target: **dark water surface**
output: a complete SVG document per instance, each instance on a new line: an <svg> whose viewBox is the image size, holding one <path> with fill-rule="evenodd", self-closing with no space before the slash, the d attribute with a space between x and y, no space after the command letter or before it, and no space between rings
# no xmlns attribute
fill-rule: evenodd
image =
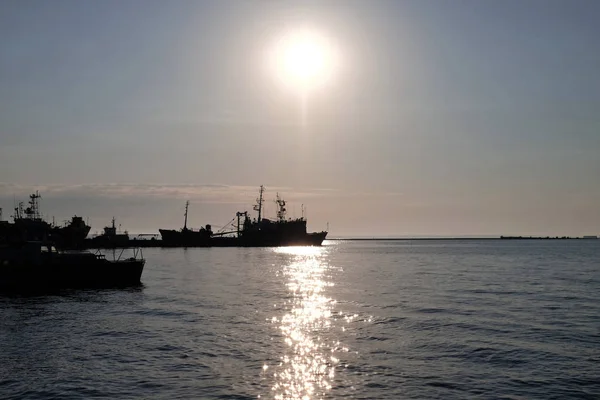
<svg viewBox="0 0 600 400"><path fill-rule="evenodd" d="M0 399L46 399L141 398L164 399L306 399L329 398L394 399L422 398L600 399L600 241L376 241L370 242L328 241L323 248L237 249L144 249L147 262L140 289L71 291L30 297L0 295Z"/></svg>

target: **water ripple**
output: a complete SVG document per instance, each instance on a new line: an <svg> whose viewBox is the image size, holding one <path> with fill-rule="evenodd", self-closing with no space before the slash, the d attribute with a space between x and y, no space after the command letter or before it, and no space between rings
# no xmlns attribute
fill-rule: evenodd
<svg viewBox="0 0 600 400"><path fill-rule="evenodd" d="M137 398L308 399L329 398L384 399L441 398L600 399L599 367L600 357L600 303L596 300L600 287L600 245L592 241L531 242L489 241L419 242L383 241L379 242L330 242L322 248L255 249L148 249L142 287L126 290L63 291L45 294L0 296L0 398L13 399L133 399Z"/></svg>

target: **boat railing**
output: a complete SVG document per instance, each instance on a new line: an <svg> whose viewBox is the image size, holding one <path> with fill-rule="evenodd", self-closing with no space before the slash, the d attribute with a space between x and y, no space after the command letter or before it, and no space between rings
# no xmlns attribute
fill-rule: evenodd
<svg viewBox="0 0 600 400"><path fill-rule="evenodd" d="M111 254L112 252L112 261L138 261L144 259L142 248L123 248L119 249L112 249ZM106 259L106 252L110 252L102 249L96 249L93 254L100 259Z"/></svg>

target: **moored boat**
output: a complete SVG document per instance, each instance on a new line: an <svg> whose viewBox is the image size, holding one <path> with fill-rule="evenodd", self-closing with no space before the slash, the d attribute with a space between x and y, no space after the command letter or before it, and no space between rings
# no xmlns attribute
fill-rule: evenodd
<svg viewBox="0 0 600 400"><path fill-rule="evenodd" d="M135 285L139 284L145 263L141 250L133 249L130 257L124 257L124 249L111 260L99 252L77 251L58 251L52 244L38 241L29 241L15 244L0 246L0 288L4 290L31 290L43 288L117 287Z"/></svg>
<svg viewBox="0 0 600 400"><path fill-rule="evenodd" d="M85 243L85 247L90 248L120 248L129 246L130 240L129 235L127 231L122 233L118 233L115 223L115 218L113 217L111 226L105 226L103 234L99 235L87 240Z"/></svg>
<svg viewBox="0 0 600 400"><path fill-rule="evenodd" d="M187 201L185 206L184 225L181 230L158 229L162 239L162 245L167 246L184 247L188 246L203 247L210 246L210 241L212 234L212 230L211 225L206 225L206 228L201 228L198 230L189 229L187 226L188 213L189 205L189 201Z"/></svg>
<svg viewBox="0 0 600 400"><path fill-rule="evenodd" d="M88 234L91 227L85 223L82 217L76 215L72 217L70 221L66 221L64 226L57 226L46 221L42 217L39 203L41 196L37 191L29 196L28 206L26 208L23 202L19 202L17 207L14 208L13 223L2 221L0 224L0 243L8 244L13 243L19 243L25 241L52 241L58 248L80 248Z"/></svg>
<svg viewBox="0 0 600 400"><path fill-rule="evenodd" d="M82 217L75 215L63 226L54 226L51 230L51 238L55 241L62 247L67 248L76 248L81 247L89 232L91 227L85 223Z"/></svg>
<svg viewBox="0 0 600 400"><path fill-rule="evenodd" d="M213 233L210 225L195 231L187 228L187 217L189 202L186 203L186 207L184 227L180 231L159 229L162 238L162 244L166 246L189 247L267 247L290 246L320 246L327 236L327 231L307 233L307 220L303 217L293 219L287 217L286 201L277 194L275 202L277 206L276 218L272 220L267 218L263 218L264 186L260 186L259 196L252 210L257 211L257 218L251 219L247 211L237 212L232 222L231 230Z"/></svg>

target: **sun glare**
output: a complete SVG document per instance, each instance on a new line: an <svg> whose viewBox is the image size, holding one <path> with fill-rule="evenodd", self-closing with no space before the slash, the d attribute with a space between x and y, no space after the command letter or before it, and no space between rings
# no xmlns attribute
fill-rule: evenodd
<svg viewBox="0 0 600 400"><path fill-rule="evenodd" d="M314 31L304 30L289 33L282 36L274 47L271 64L275 69L275 73L282 83L302 92L310 91L327 83L331 78L337 63L336 50L331 41Z"/></svg>

